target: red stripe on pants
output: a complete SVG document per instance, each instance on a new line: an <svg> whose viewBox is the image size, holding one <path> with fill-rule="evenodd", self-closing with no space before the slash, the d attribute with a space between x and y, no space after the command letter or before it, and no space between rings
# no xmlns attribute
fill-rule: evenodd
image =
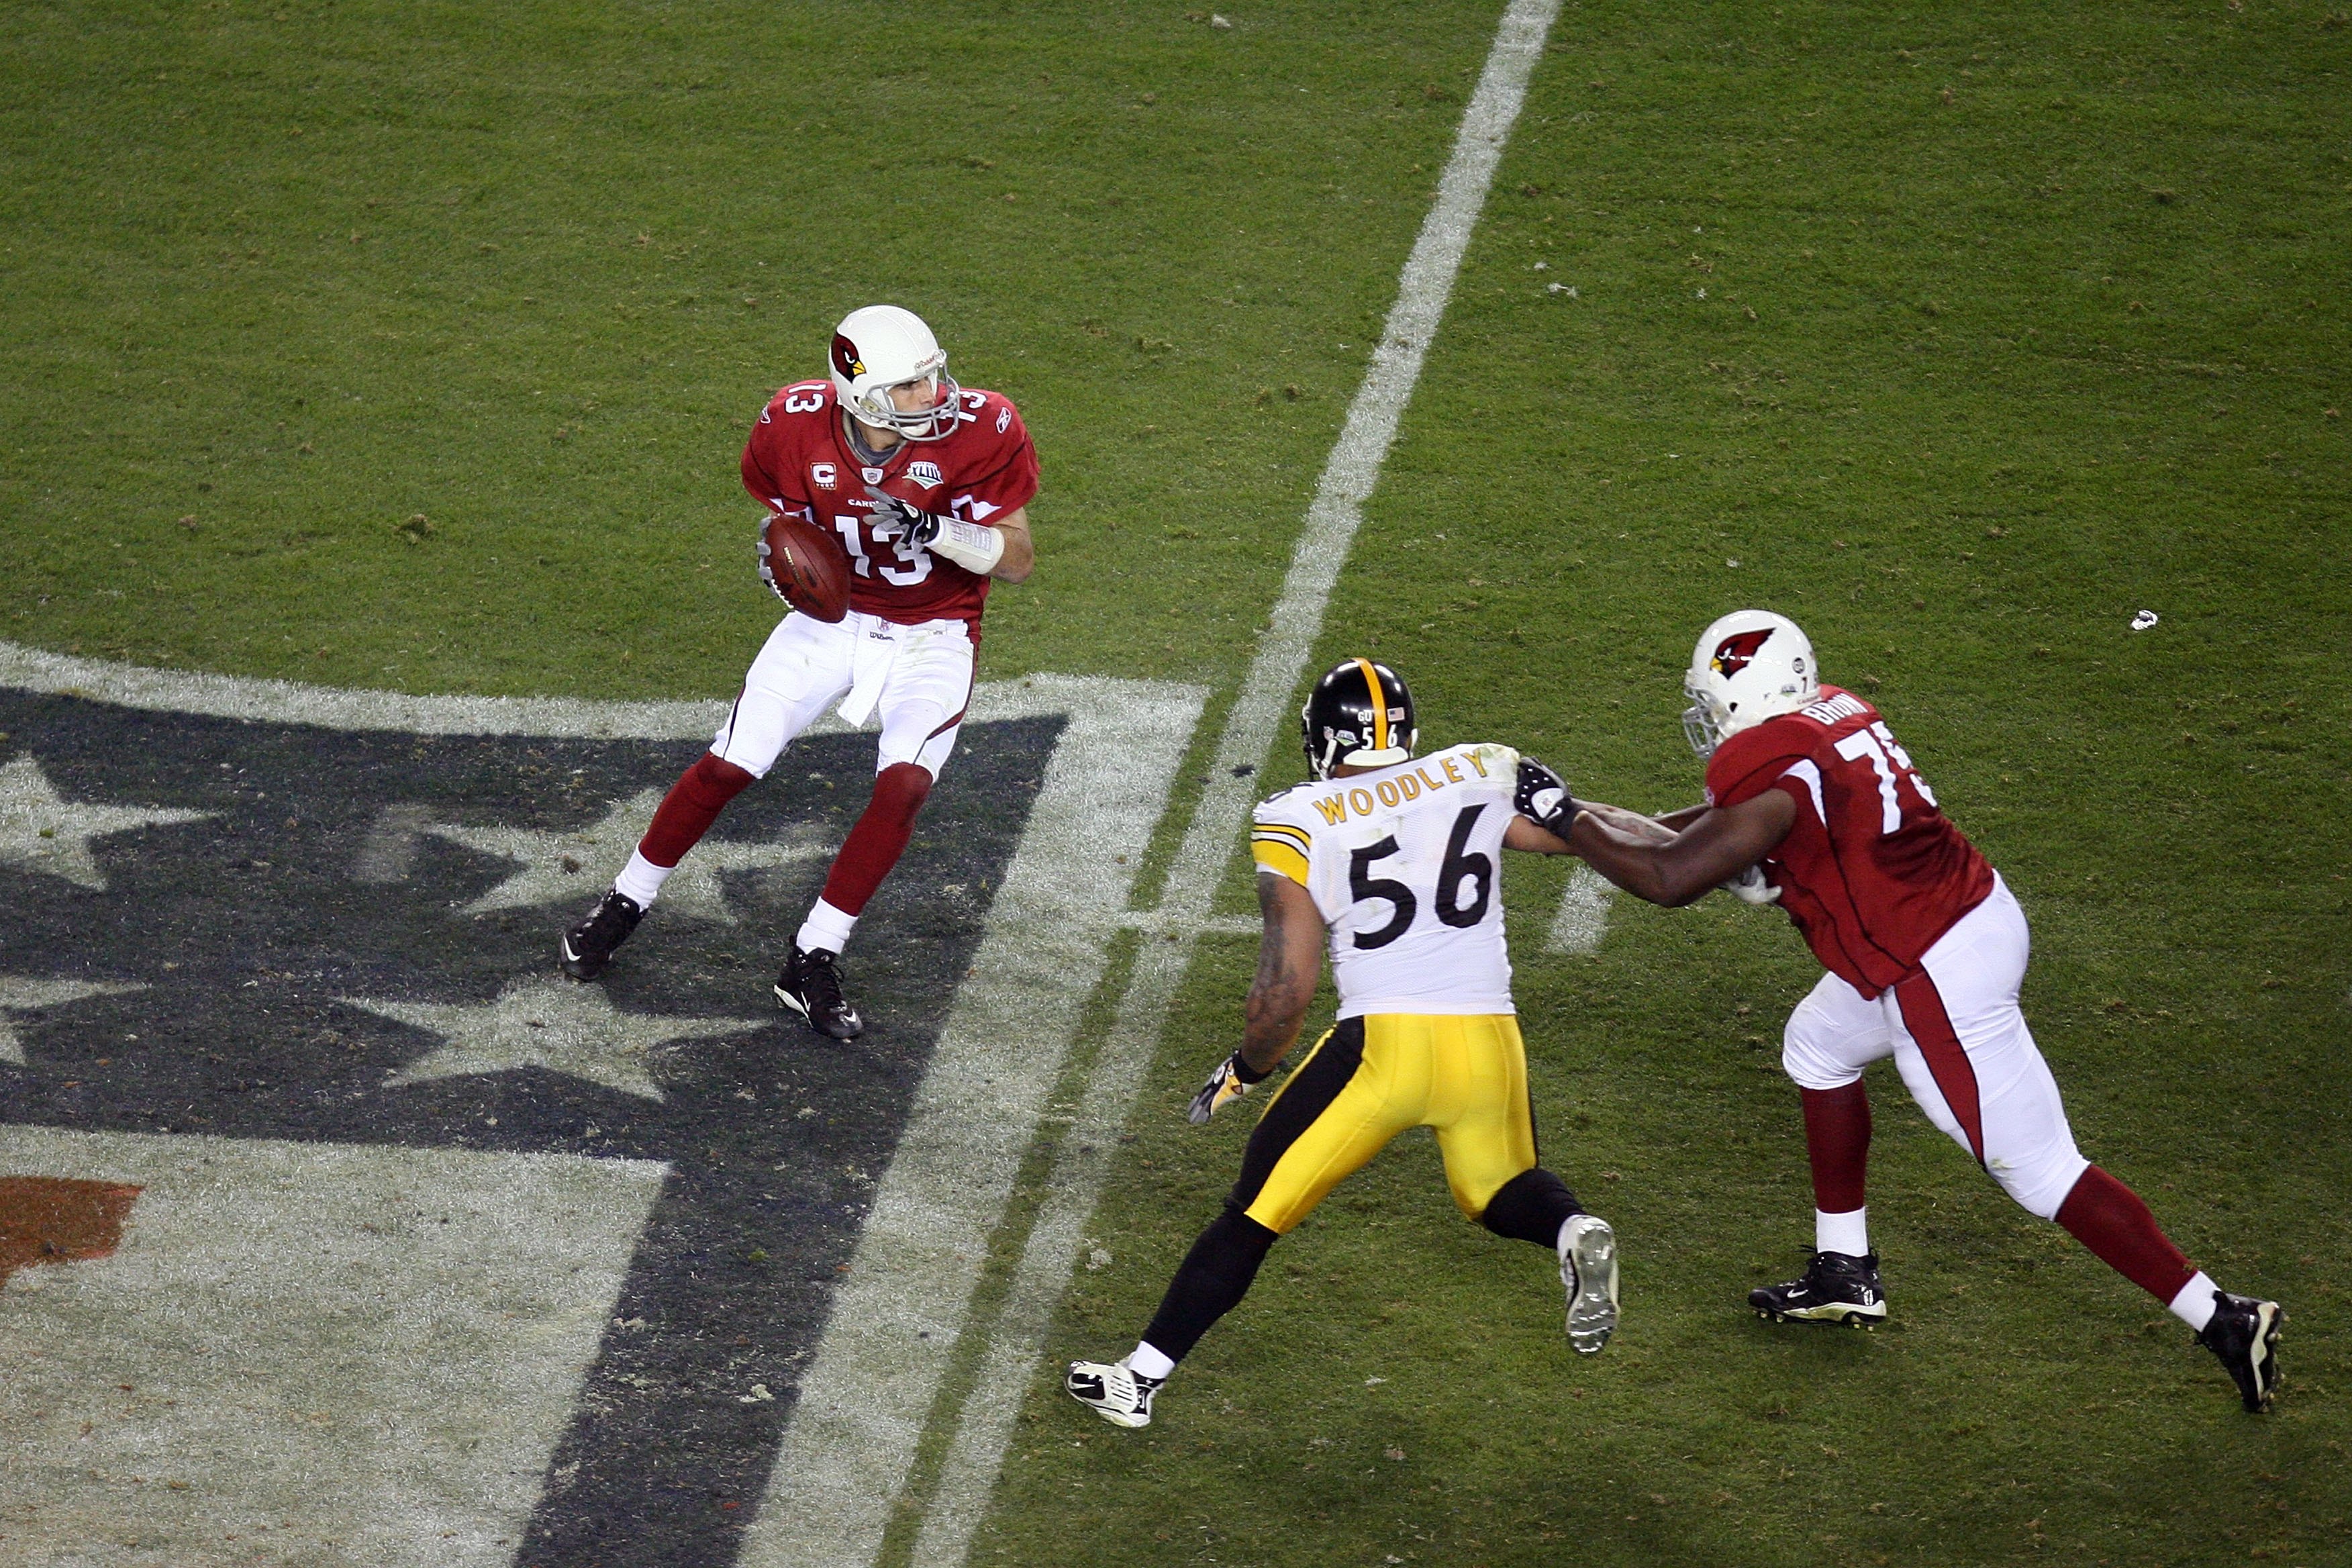
<svg viewBox="0 0 2352 1568"><path fill-rule="evenodd" d="M1986 1157L1978 1079L1931 976L1923 972L1898 983L1894 989L1905 1024L1980 1165Z"/></svg>

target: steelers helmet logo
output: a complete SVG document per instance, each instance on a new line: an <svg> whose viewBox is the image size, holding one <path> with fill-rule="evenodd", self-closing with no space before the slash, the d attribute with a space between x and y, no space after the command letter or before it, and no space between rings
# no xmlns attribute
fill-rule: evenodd
<svg viewBox="0 0 2352 1568"><path fill-rule="evenodd" d="M832 342L832 359L834 366L843 376L854 379L867 374L856 344L845 335L836 333Z"/></svg>
<svg viewBox="0 0 2352 1568"><path fill-rule="evenodd" d="M1717 646L1710 660L1710 668L1727 678L1734 676L1748 665L1775 629L1768 627L1738 633L1725 638Z"/></svg>

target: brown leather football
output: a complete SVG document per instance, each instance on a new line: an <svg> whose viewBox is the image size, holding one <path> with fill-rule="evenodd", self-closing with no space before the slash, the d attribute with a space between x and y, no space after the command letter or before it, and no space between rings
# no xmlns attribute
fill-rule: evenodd
<svg viewBox="0 0 2352 1568"><path fill-rule="evenodd" d="M764 524L759 546L761 575L795 610L825 623L839 623L847 613L851 584L849 559L841 541L796 515L772 513Z"/></svg>

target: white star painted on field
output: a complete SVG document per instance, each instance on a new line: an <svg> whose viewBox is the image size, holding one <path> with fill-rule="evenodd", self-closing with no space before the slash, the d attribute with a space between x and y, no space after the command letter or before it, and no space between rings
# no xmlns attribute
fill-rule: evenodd
<svg viewBox="0 0 2352 1568"><path fill-rule="evenodd" d="M613 806L602 819L569 833L515 827L431 824L422 831L488 855L520 862L524 868L463 908L465 914L579 900L599 892L632 853L662 799L660 792L648 790ZM691 851L663 888L660 907L722 923L736 923L727 905L720 879L721 872L766 869L827 855L830 847L802 835L793 841L774 844L707 838Z"/></svg>
<svg viewBox="0 0 2352 1568"><path fill-rule="evenodd" d="M150 826L201 820L220 814L182 809L127 807L69 802L60 797L33 757L24 755L0 767L0 865L57 876L89 889L104 890L108 885L89 848L89 839Z"/></svg>
<svg viewBox="0 0 2352 1568"><path fill-rule="evenodd" d="M772 1020L667 1016L619 1012L601 987L533 975L509 980L494 1001L485 1004L428 1004L341 997L346 1004L442 1037L444 1044L386 1078L386 1089L444 1078L502 1072L537 1066L656 1101L666 1098L650 1073L652 1048L672 1040L727 1035L758 1027Z"/></svg>
<svg viewBox="0 0 2352 1568"><path fill-rule="evenodd" d="M27 1061L8 1014L38 1011L96 996L126 994L148 989L143 984L92 982L0 975L0 1061L24 1066Z"/></svg>

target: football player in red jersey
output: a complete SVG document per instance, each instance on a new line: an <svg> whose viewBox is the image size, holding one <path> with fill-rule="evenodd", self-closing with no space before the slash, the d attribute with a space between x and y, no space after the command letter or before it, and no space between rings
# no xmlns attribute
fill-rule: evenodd
<svg viewBox="0 0 2352 1568"><path fill-rule="evenodd" d="M774 987L776 997L823 1034L846 1041L861 1033L864 1021L844 993L835 963L867 901L906 848L916 816L953 746L972 689L982 615L992 580L1018 584L1031 574L1034 554L1025 509L1039 484L1035 451L1013 404L997 393L961 388L946 373L947 357L922 320L898 306L872 305L850 313L831 341L831 376L782 387L761 411L740 460L744 487L772 513L792 513L840 535L853 567L848 614L836 625L787 613L751 665L740 696L709 748L670 790L614 887L562 942L562 967L576 979L594 978L635 926L668 876L734 795L770 769L788 743L832 705L854 726L878 713L882 730L872 797L845 841Z"/></svg>
<svg viewBox="0 0 2352 1568"><path fill-rule="evenodd" d="M2056 1085L2019 1008L2030 941L2025 918L2000 877L1940 810L1934 795L1874 707L1853 693L1819 683L1811 645L1791 620L1749 609L1717 619L1700 637L1686 680L1685 730L1706 763L1706 803L1653 821L1614 807L1572 800L1549 769L1523 773L1520 811L1550 828L1609 880L1656 904L1680 907L1722 884L1751 902L1780 902L1828 972L1789 1019L1782 1065L1800 1088L1817 1206L1815 1249L1804 1278L1753 1290L1749 1303L1766 1318L1868 1323L1887 1310L1865 1224L1864 1175L1872 1124L1861 1070L1890 1055L1916 1103L2024 1207L2063 1226L2100 1258L2168 1305L2229 1368L2249 1412L2265 1408L2278 1381L2274 1350L2284 1315L2276 1302L2223 1293L2176 1247L2136 1193L2077 1152Z"/></svg>

